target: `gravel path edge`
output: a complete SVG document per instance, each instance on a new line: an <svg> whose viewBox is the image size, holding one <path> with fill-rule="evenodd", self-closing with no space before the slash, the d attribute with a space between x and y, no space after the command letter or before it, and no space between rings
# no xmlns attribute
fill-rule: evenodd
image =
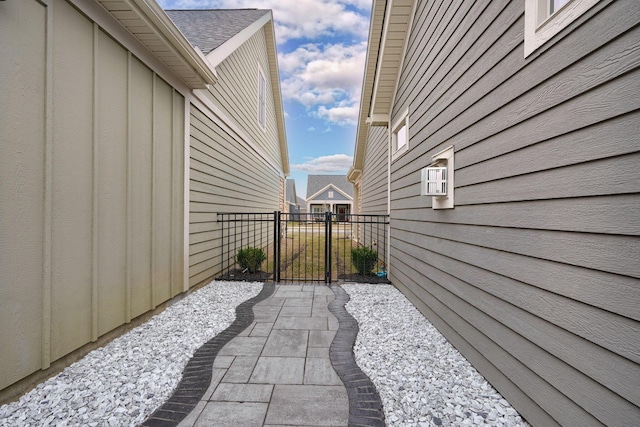
<svg viewBox="0 0 640 427"><path fill-rule="evenodd" d="M347 389L349 404L349 427L364 426L372 427L385 426L385 420L382 402L375 386L371 380L360 368L356 362L353 349L359 329L356 321L347 311L345 307L350 298L346 291L336 285L329 286L336 297L328 306L329 311L336 317L339 323L338 329L330 347L329 354L332 365Z"/></svg>
<svg viewBox="0 0 640 427"><path fill-rule="evenodd" d="M253 306L274 294L275 288L275 283L265 283L258 295L241 303L236 309L236 317L233 323L223 331L201 346L194 354L185 367L181 379L172 396L143 422L140 426L177 426L195 407L209 387L211 381L213 363L218 353L229 341L237 336L249 326L254 320Z"/></svg>

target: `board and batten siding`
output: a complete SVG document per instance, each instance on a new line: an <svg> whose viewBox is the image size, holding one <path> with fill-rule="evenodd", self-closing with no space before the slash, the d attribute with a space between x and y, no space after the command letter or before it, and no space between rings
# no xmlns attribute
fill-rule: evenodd
<svg viewBox="0 0 640 427"><path fill-rule="evenodd" d="M191 113L190 184L189 282L191 286L213 279L222 269L221 261L222 243L221 224L217 222L217 212L272 212L280 209L281 172L270 163L256 155L247 142L229 127L205 114L193 104Z"/></svg>
<svg viewBox="0 0 640 427"><path fill-rule="evenodd" d="M271 81L269 75L270 71L267 47L267 40L264 28L258 31L216 67L217 72L220 77L217 83L210 88L206 95L226 114L228 120L233 120L235 124L245 131L253 144L263 150L272 162L282 169L282 157L280 148L274 97ZM266 80L266 130L261 127L258 120L258 94L259 86L258 82L259 70L263 73Z"/></svg>
<svg viewBox="0 0 640 427"><path fill-rule="evenodd" d="M635 0L601 1L561 33L527 58L523 56L524 1L418 1L394 103L391 120L409 108L409 150L391 163L391 280L528 420L536 425L637 425L640 415L640 161L640 4ZM420 170L429 163L432 155L453 144L455 152L455 209L431 210L431 197L420 196ZM363 184L363 204L379 193Z"/></svg>
<svg viewBox="0 0 640 427"><path fill-rule="evenodd" d="M0 210L0 343L0 391L37 371L173 297L183 291L184 117L184 98L95 24L64 0L39 1L25 0L0 2L0 52L4 77L0 84Z"/></svg>

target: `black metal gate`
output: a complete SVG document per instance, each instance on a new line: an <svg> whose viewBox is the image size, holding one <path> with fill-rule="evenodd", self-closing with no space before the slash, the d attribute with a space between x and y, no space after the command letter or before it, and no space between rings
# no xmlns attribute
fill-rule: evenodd
<svg viewBox="0 0 640 427"><path fill-rule="evenodd" d="M388 215L377 215L320 213L284 213L276 211L271 213L219 213L221 252L220 265L221 275L217 278L222 280L316 282L330 283L340 281L375 283L388 282L386 269L388 228L389 220Z"/></svg>

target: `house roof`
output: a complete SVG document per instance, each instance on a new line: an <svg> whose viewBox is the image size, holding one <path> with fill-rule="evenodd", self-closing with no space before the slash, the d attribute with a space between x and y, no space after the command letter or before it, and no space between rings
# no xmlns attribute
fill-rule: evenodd
<svg viewBox="0 0 640 427"><path fill-rule="evenodd" d="M216 73L207 62L201 51L193 47L187 39L178 29L167 15L155 1L131 0L96 0L105 10L166 66L173 72L189 87L195 89L202 89L216 82Z"/></svg>
<svg viewBox="0 0 640 427"><path fill-rule="evenodd" d="M415 6L415 0L395 0L391 2L384 0L374 0L372 6L368 44L357 131L353 165L348 173L349 181L356 182L362 170L369 125L381 125L388 126L390 119L392 101L397 87L398 75L402 64L407 36L410 30L413 13Z"/></svg>
<svg viewBox="0 0 640 427"><path fill-rule="evenodd" d="M286 177L290 171L282 98L273 19L271 10L255 9L195 9L191 10L167 10L166 13L189 41L206 55L206 59L212 68L216 67L258 31L264 29L266 40L266 47L269 60L269 72L275 107L283 173Z"/></svg>
<svg viewBox="0 0 640 427"><path fill-rule="evenodd" d="M295 180L291 179L286 179L285 183L286 187L285 191L286 195L286 200L288 203L296 205L297 203L297 196L296 191Z"/></svg>
<svg viewBox="0 0 640 427"><path fill-rule="evenodd" d="M314 195L325 188L331 185L345 193L350 197L353 197L353 188L345 175L308 175L307 188L307 199Z"/></svg>
<svg viewBox="0 0 640 427"><path fill-rule="evenodd" d="M165 10L167 14L193 46L198 47L206 56L208 54L264 16L269 14L270 10L248 9L230 9L226 10L216 9L196 9L192 10Z"/></svg>

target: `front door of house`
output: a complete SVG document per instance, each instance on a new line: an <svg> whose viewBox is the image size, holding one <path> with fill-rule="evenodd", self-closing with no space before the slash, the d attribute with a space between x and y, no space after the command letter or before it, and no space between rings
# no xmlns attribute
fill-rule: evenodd
<svg viewBox="0 0 640 427"><path fill-rule="evenodd" d="M341 205L337 207L337 221L340 222L344 222L348 221L348 216L349 212L348 211L348 207L344 205Z"/></svg>

